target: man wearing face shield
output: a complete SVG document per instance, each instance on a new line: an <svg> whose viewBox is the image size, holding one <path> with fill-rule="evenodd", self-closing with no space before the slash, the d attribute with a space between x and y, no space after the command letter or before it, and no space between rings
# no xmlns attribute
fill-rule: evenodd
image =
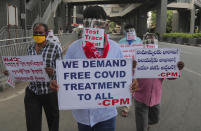
<svg viewBox="0 0 201 131"><path fill-rule="evenodd" d="M25 105L25 113L26 117L27 131L41 131L42 115L42 108L44 109L46 116L49 129L49 131L58 131L59 129L59 113L57 96L57 92L53 91L50 87L50 82L30 82L30 83L26 89L24 101ZM28 49L28 55L42 55L43 59L43 60L46 64L46 68L45 69L51 81L52 80L56 80L56 71L55 73L56 65L56 60L62 58L62 50L59 44L55 44L51 42L46 39L48 34L48 26L42 23L38 23L34 25L33 30L33 38L35 42Z"/></svg>
<svg viewBox="0 0 201 131"><path fill-rule="evenodd" d="M130 44L128 45L138 44L136 45L141 44L141 46L143 42L142 41L139 37L137 37L135 29L133 25L127 24L127 26L126 24L124 28L125 32L125 37L120 40L119 43L120 44ZM129 37L129 35L127 34L132 34L130 35L132 37Z"/></svg>
<svg viewBox="0 0 201 131"><path fill-rule="evenodd" d="M115 131L115 125L116 121L117 111L115 107L112 107L108 108L86 109L73 110L73 115L78 124L78 127L79 131ZM104 42L103 47L96 47L96 45L89 40L90 41L83 41L83 38L76 41L72 43L68 49L66 55L66 59L89 59L94 58L92 59L105 58L121 58L123 57L120 49L116 42L112 41L113 40L108 39L106 33L104 33L101 37L103 38ZM94 28L99 32L103 31L105 27L106 23L106 14L103 8L98 6L90 6L85 9L83 14L84 18L83 24L85 29L87 28L92 29ZM86 33L81 36L85 37ZM101 40L99 35L99 40Z"/></svg>
<svg viewBox="0 0 201 131"><path fill-rule="evenodd" d="M137 36L133 25L127 24L126 26L125 24L124 31L125 29L125 34L126 36L119 41L120 46L122 44L127 45L131 47L135 46L136 50L138 48L143 48L143 44L142 40L138 37ZM129 111L130 107L126 106L124 107L122 107L121 110L121 116L126 117L128 116Z"/></svg>

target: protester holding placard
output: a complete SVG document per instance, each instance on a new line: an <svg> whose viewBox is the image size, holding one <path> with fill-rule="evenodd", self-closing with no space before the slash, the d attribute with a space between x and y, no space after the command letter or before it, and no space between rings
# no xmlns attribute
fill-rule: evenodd
<svg viewBox="0 0 201 131"><path fill-rule="evenodd" d="M136 125L137 131L148 131L148 128L150 128L150 126L158 123L159 121L160 105L162 93L162 83L164 79L165 78L158 75L155 76L153 73L152 77L147 78L141 77L137 77L140 79L137 79L138 83L138 91L137 89L134 93L135 103L135 109ZM183 69L184 65L185 64L181 61L180 60L177 64L177 68L181 71ZM159 54L161 52L155 52L155 54L151 54L152 49L149 53L152 57L155 55ZM159 66L157 65L156 64L157 67L150 69L157 71ZM167 77L167 79L172 80L176 79L175 75L174 78ZM153 60L152 63L148 60L146 60L146 63L150 62L149 65L153 64L154 62ZM138 72L141 74L144 69ZM135 75L137 74L135 69ZM163 54L167 52L166 50ZM142 53L145 54L146 54L146 52ZM136 52L136 56L137 58L137 54ZM174 54L174 51L170 51L173 52ZM137 69L139 68L137 67L136 67Z"/></svg>
<svg viewBox="0 0 201 131"><path fill-rule="evenodd" d="M141 48L145 47L144 46L142 40L138 37L137 37L134 26L129 24L126 24L124 28L126 33L125 34L126 36L119 41L120 46L123 54L124 58L134 58L134 56L136 49ZM126 106L121 108L121 116L126 117L128 116L128 114L130 107L129 107Z"/></svg>
<svg viewBox="0 0 201 131"><path fill-rule="evenodd" d="M146 49L147 48L158 48L158 40L157 35L153 33L149 33L147 32L143 37L143 43Z"/></svg>
<svg viewBox="0 0 201 131"><path fill-rule="evenodd" d="M113 41L108 39L106 34L104 30L106 23L106 14L103 8L98 6L88 6L84 11L84 25L83 38L72 43L72 44L68 49L66 55L66 59L89 59L110 58L121 58L123 57L120 49L118 45ZM115 124L117 112L115 107L110 107L112 108L107 108L87 109L73 110L73 115L76 120L78 123L78 127L79 131L115 131Z"/></svg>
<svg viewBox="0 0 201 131"><path fill-rule="evenodd" d="M27 131L41 131L42 117L42 107L44 110L46 115L49 131L59 131L59 116L58 101L57 92L53 91L51 87L56 85L49 84L51 83L46 81L55 81L56 79L56 60L58 59L62 59L62 49L59 44L56 44L51 42L47 40L48 31L48 27L46 24L40 23L36 23L33 27L33 35L34 43L29 46L27 50L27 55L29 56L24 56L24 60L27 60L27 57L31 57L29 58L34 60L30 62L23 62L23 60L18 63L17 59L18 60L23 59L23 56L19 57L4 57L4 65L6 61L8 65L10 61L11 62L14 61L17 63L11 63L18 65L13 67L18 67L21 63L24 66L32 67L31 70L32 73L37 74L38 78L41 78L45 76L41 76L41 71L43 74L42 70L35 69L37 65L42 65L42 67L45 62L46 66L44 73L46 71L48 79L37 79L33 76L33 80L27 80L27 81L31 81L27 88L26 88L24 101L25 107L26 123L27 127ZM17 74L21 72L23 74L24 70L26 73L31 71L30 70L22 69L20 69L20 72L16 70ZM7 70L3 72L5 75L9 75L9 72ZM25 78L24 76L20 81L25 81L23 78ZM10 77L11 79L12 81L12 77ZM39 59L39 61L36 60ZM42 55L42 60L41 58ZM35 60L36 62L33 61ZM38 81L33 81L36 80Z"/></svg>
<svg viewBox="0 0 201 131"><path fill-rule="evenodd" d="M127 25L124 27L125 31L125 37L123 38L119 41L120 47L122 51L124 58L134 58L134 56L136 49L143 48L144 46L142 40L138 37L137 36L136 31L135 33L135 29L133 25L127 24L129 25Z"/></svg>
<svg viewBox="0 0 201 131"><path fill-rule="evenodd" d="M133 25L127 24L127 26L126 24L124 28L125 32L125 37L120 40L119 43L120 44L130 44L128 45L137 44L142 44L142 40L138 37L137 36L135 29Z"/></svg>
<svg viewBox="0 0 201 131"><path fill-rule="evenodd" d="M54 92L50 87L50 82L31 82L26 89L24 101L25 105L26 122L27 126L27 131L39 131L41 130L42 114L42 109L43 107L47 118L47 120L48 126L50 131L58 131L59 129L59 113L57 96L57 92ZM48 28L46 24L40 23L38 23L33 26L33 38L35 42L28 48L28 55L42 55L43 59L43 60L46 64L46 68L45 69L51 80L56 80L56 71L55 73L56 65L56 60L62 58L62 50L59 44L55 44L51 42L46 40L48 33Z"/></svg>
<svg viewBox="0 0 201 131"><path fill-rule="evenodd" d="M43 61L42 55L34 55L30 56L2 56L3 62L6 68L9 72L9 82L8 80L9 85L13 85L12 82L18 81L35 82L37 81L42 82L49 82L50 80L48 75L45 70L46 65L45 64Z"/></svg>

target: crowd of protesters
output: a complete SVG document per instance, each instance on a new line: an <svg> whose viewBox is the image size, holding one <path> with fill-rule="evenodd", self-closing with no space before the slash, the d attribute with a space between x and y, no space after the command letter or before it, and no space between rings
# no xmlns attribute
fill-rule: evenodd
<svg viewBox="0 0 201 131"><path fill-rule="evenodd" d="M57 92L59 88L56 79L56 60L62 59L62 49L58 37L54 35L52 30L48 30L47 25L42 23L38 23L33 26L33 38L35 43L30 46L27 51L27 55L43 55L43 61L47 64L45 69L50 79L50 82L32 82L27 86L24 99L27 131L41 131L42 117L42 108L44 109L47 120L49 131L59 131L59 116L58 101ZM157 124L159 121L160 107L162 92L162 83L164 79L160 78L156 78L136 79L132 78L132 83L130 87L134 102L136 126L136 131L148 131L151 125ZM119 44L126 44L131 47L134 44L143 44L142 40L137 36L133 25L125 25L125 37L121 39L119 43L114 42L108 38L106 32L104 35L104 48L97 48L89 42L84 46L82 46L82 38L72 43L69 47L64 57L66 59L95 59L106 58L110 59L117 58L123 58L123 56ZM117 110L116 107L111 107L107 108L85 109L72 110L73 115L77 123L79 131L115 131L116 125ZM107 16L103 8L99 6L89 6L84 10L83 14L84 20L83 24L85 28L89 28L106 29L108 25L106 20ZM121 110L121 115L126 118L129 114L129 107L123 107ZM183 61L179 61L177 65L179 70L183 70L184 65ZM132 39L127 39L126 33L131 32L136 36ZM150 36L143 42L148 43L154 43L154 39ZM136 63L135 59L134 61L133 70L135 70ZM59 29L59 34L63 33L63 29ZM5 75L9 75L8 71L4 71Z"/></svg>

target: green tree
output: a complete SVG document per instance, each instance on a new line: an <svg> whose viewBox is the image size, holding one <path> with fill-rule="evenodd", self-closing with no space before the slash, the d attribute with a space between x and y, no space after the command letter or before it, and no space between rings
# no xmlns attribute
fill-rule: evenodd
<svg viewBox="0 0 201 131"><path fill-rule="evenodd" d="M110 22L109 25L109 30L110 34L115 28L116 26L116 23L114 22Z"/></svg>
<svg viewBox="0 0 201 131"><path fill-rule="evenodd" d="M168 33L172 31L172 23L173 15L173 11L172 10L168 10L167 13L167 21L166 30Z"/></svg>
<svg viewBox="0 0 201 131"><path fill-rule="evenodd" d="M152 11L151 20L151 28L154 29L156 28L156 11Z"/></svg>
<svg viewBox="0 0 201 131"><path fill-rule="evenodd" d="M172 25L173 11L171 10L167 10L167 21L166 30L167 32L171 32L172 30ZM156 22L157 12L156 11L152 11L151 22L152 20L151 24L151 28L154 29L156 28Z"/></svg>

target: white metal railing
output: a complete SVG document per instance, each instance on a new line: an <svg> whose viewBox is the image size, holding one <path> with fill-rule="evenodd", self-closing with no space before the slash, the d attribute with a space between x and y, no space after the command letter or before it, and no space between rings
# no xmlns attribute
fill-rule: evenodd
<svg viewBox="0 0 201 131"><path fill-rule="evenodd" d="M32 37L23 37L19 38L7 39L0 40L0 46L9 45L16 43L20 43L25 42L33 41Z"/></svg>
<svg viewBox="0 0 201 131"><path fill-rule="evenodd" d="M76 40L78 35L75 33L62 33L62 35L56 34L54 35L58 37L62 47L63 46L64 46L68 43L74 41L72 40Z"/></svg>
<svg viewBox="0 0 201 131"><path fill-rule="evenodd" d="M1 35L3 31L7 28L7 26L3 26L0 30L0 35Z"/></svg>

